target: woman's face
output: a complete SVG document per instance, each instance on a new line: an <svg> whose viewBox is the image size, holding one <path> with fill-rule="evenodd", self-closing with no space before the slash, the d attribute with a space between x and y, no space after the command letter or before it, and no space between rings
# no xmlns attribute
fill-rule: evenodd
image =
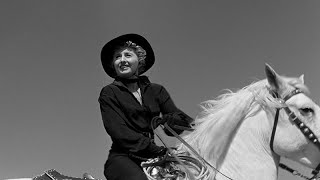
<svg viewBox="0 0 320 180"><path fill-rule="evenodd" d="M117 51L116 51L113 58L114 62L114 66L117 76L123 78L130 78L134 75L138 75L138 71L139 61L138 57L134 51L130 49L122 49Z"/></svg>

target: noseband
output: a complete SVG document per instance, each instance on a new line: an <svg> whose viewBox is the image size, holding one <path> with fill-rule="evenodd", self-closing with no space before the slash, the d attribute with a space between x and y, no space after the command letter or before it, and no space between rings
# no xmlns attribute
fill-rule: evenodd
<svg viewBox="0 0 320 180"><path fill-rule="evenodd" d="M308 139L313 143L314 143L316 147L320 150L320 146L319 139L317 139L317 138L310 128L305 124L290 110L288 106L283 107L283 108L289 117L290 120L297 126L307 139ZM280 112L281 108L277 108L275 118L271 136L270 145L272 151L274 152L273 146L274 140L274 138L278 122L279 114L279 110ZM282 99L279 97L278 93L274 92L273 91L273 95L277 98L279 98L280 102L284 104L285 102L293 96L304 92L299 89L296 89ZM320 170L320 162L319 164L312 172L313 176L314 175L310 180L316 179L318 175Z"/></svg>

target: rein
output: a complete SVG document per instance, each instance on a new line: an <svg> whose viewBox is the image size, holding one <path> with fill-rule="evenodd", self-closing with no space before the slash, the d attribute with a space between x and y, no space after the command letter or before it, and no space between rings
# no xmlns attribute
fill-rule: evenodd
<svg viewBox="0 0 320 180"><path fill-rule="evenodd" d="M215 170L222 175L227 178L231 180L234 180L221 172L207 161L195 150L185 141L170 127L169 127L167 123L165 123L164 126L166 129L170 131L170 133L171 133L182 143L198 157L196 158L199 158L201 160L210 167Z"/></svg>
<svg viewBox="0 0 320 180"><path fill-rule="evenodd" d="M156 179L150 176L152 169L148 168L148 167L156 165L159 165L166 161L177 162L184 168L189 175L190 180L209 180L208 178L209 170L206 165L207 165L225 177L230 180L234 180L221 172L207 161L183 139L166 123L163 126L161 125L162 128L166 128L168 131L191 151L194 153L194 154L198 159L189 156L183 155L176 155L172 150L163 140L160 135L156 132L155 133L155 134L164 145L164 146L168 148L169 154L173 157L169 157L167 153L164 158L159 160L158 158L149 160L151 161L144 162L140 165L142 166L145 173L147 175L149 179L155 180ZM198 172L199 173L195 176L189 171L187 167L185 167L186 163L189 167L191 166L195 168ZM189 131L194 129L192 129L183 127L182 126L174 125L174 127L178 129L189 130Z"/></svg>
<svg viewBox="0 0 320 180"><path fill-rule="evenodd" d="M154 180L159 179L152 176L153 173L163 172L164 171L168 171L168 169L166 170L157 169L157 166L163 166L167 162L176 162L181 165L186 172L187 176L183 175L183 180L188 180L185 178L189 177L192 180L208 180L210 172L208 167L210 167L228 179L234 180L221 172L207 161L183 139L165 122L164 125L160 125L163 129L165 128L176 138L190 150L197 158L192 157L188 154L182 152L175 154L172 147L171 149L165 142L159 133L155 132L155 134L163 144L168 150L167 154L162 158L149 159L148 161L140 163L143 169L149 180ZM192 129L177 125L174 125L174 128L190 131L194 130ZM186 167L192 168L195 170L196 174L192 174L190 170Z"/></svg>
<svg viewBox="0 0 320 180"><path fill-rule="evenodd" d="M319 141L315 135L310 128L306 125L290 110L288 106L283 107L283 108L289 117L289 118L300 130L304 135L309 140L316 145L316 146L320 151L320 145ZM313 180L320 179L319 173L320 169L320 162L318 165L314 170L312 170L313 177L309 178L308 178L293 170L287 166L281 163L280 162L279 166L284 169L294 174L294 175L298 175L308 180ZM281 108L277 108L273 127L271 136L270 145L272 152L274 152L273 145L278 122L279 114L279 110L280 112ZM279 99L279 100L283 105L289 99L293 96L304 92L299 89L294 89L290 94L286 96L282 99L279 97L278 93L274 92L274 96Z"/></svg>

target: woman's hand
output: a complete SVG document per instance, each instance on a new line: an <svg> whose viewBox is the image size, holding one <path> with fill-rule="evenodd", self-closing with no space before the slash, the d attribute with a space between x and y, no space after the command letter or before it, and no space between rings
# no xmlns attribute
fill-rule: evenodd
<svg viewBox="0 0 320 180"><path fill-rule="evenodd" d="M175 125L186 127L190 127L189 125L189 121L188 123L184 114L180 112L175 112L173 113L169 113L164 115L163 118L165 122L167 122L168 125L172 128L174 128Z"/></svg>
<svg viewBox="0 0 320 180"><path fill-rule="evenodd" d="M161 123L163 125L166 121L167 120L158 116L155 116L151 121L150 125L152 130L156 129Z"/></svg>

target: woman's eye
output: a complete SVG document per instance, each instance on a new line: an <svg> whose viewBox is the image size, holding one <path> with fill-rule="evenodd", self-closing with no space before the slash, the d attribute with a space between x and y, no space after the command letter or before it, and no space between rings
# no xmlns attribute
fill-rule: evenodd
<svg viewBox="0 0 320 180"><path fill-rule="evenodd" d="M314 113L313 109L309 108L302 108L299 110L302 115L305 116L309 116L313 114Z"/></svg>
<svg viewBox="0 0 320 180"><path fill-rule="evenodd" d="M122 56L118 55L115 55L114 58L116 59L118 59Z"/></svg>

